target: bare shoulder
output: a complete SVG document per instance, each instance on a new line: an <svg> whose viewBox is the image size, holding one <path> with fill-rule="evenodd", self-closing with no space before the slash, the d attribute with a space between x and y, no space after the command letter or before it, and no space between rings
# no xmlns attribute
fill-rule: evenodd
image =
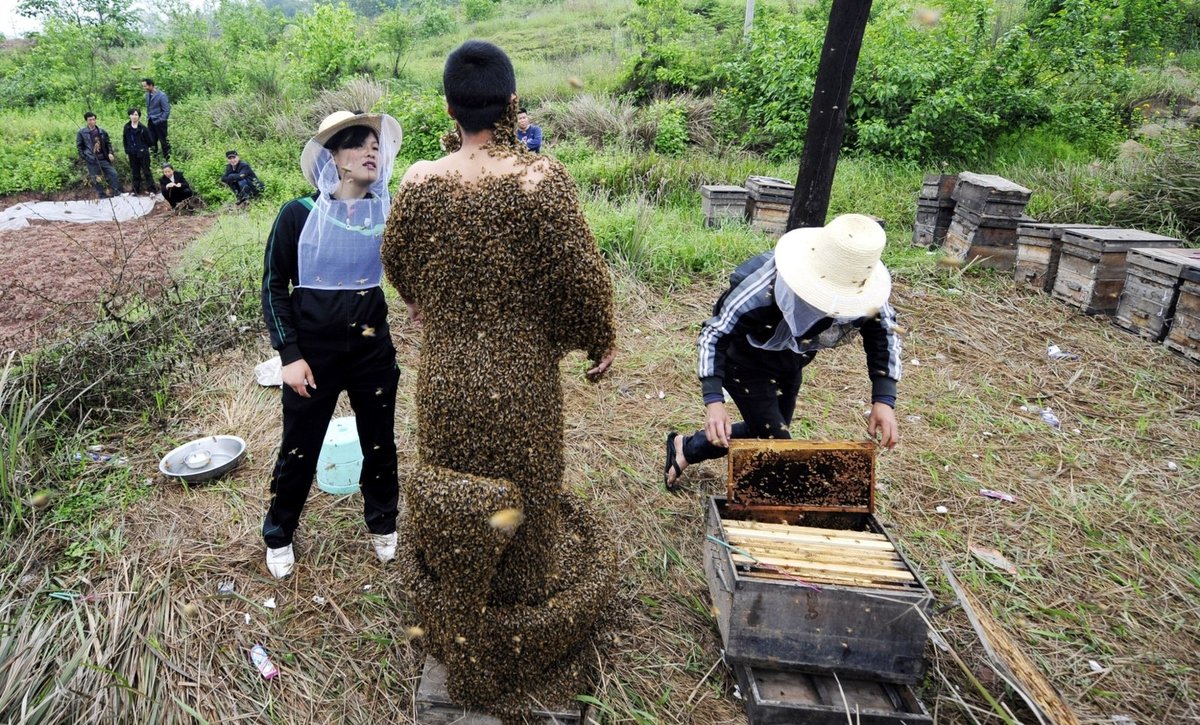
<svg viewBox="0 0 1200 725"><path fill-rule="evenodd" d="M540 187L545 180L557 176L565 171L564 167L557 160L544 156L540 156L526 165L525 164L522 175L522 182L525 189L532 190Z"/></svg>
<svg viewBox="0 0 1200 725"><path fill-rule="evenodd" d="M419 160L413 163L406 171L401 181L401 185L417 184L432 176L437 174L436 161Z"/></svg>

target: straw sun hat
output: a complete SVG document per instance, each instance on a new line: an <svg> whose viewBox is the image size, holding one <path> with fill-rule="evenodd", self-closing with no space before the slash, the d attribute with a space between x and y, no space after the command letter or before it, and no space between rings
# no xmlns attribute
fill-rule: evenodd
<svg viewBox="0 0 1200 725"><path fill-rule="evenodd" d="M777 273L793 292L808 304L833 317L861 317L875 315L888 298L891 288L891 275L880 260L887 236L874 218L860 214L845 214L834 219L823 227L799 228L786 233L779 239L775 251Z"/></svg>
<svg viewBox="0 0 1200 725"><path fill-rule="evenodd" d="M306 178L313 186L317 186L316 171L316 162L325 143L343 129L354 126L367 126L374 130L382 146L390 149L393 154L399 150L402 140L402 130L398 121L389 115L372 113L356 113L348 111L337 111L325 117L321 122L317 132L303 150L301 160L302 170Z"/></svg>

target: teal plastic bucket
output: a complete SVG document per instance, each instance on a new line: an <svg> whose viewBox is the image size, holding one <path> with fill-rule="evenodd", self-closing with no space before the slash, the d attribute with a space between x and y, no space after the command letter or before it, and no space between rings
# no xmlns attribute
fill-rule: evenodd
<svg viewBox="0 0 1200 725"><path fill-rule="evenodd" d="M331 420L318 458L317 477L318 486L321 490L334 495L348 495L359 492L359 482L363 460L363 456L356 427L355 417L347 416Z"/></svg>

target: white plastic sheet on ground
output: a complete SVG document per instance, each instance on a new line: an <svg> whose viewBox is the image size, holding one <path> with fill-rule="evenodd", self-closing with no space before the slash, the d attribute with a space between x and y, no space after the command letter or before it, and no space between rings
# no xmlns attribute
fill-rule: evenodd
<svg viewBox="0 0 1200 725"><path fill-rule="evenodd" d="M78 223L107 222L120 222L145 216L151 211L161 196L135 196L126 194L116 197L92 200L23 202L0 211L0 231L15 230L27 227L30 220L63 221Z"/></svg>

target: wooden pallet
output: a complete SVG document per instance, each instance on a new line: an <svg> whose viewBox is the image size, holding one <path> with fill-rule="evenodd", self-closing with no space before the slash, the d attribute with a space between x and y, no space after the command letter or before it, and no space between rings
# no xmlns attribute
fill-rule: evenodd
<svg viewBox="0 0 1200 725"><path fill-rule="evenodd" d="M444 666L430 656L426 656L421 679L415 698L416 724L425 725L503 725L503 721L498 717L465 709L451 701L446 686L447 673ZM535 706L526 722L538 725L579 725L585 721L585 713L573 703L572 705L547 709Z"/></svg>

